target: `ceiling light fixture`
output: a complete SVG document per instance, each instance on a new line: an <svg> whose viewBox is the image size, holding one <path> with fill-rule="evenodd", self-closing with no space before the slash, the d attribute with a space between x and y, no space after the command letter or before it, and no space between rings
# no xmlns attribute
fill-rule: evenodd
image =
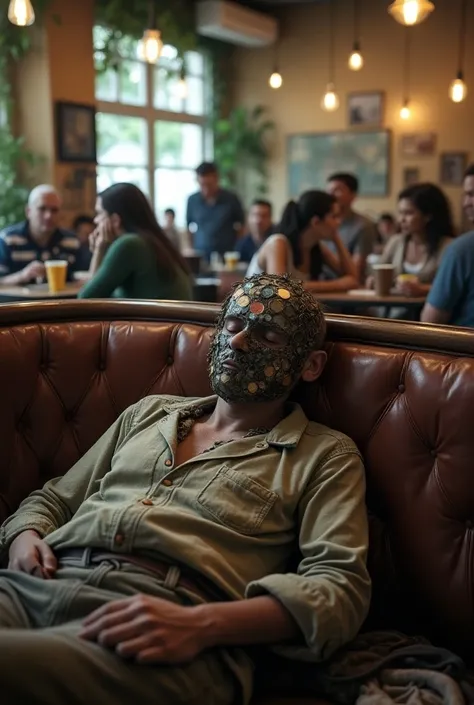
<svg viewBox="0 0 474 705"><path fill-rule="evenodd" d="M459 103L464 101L467 95L467 86L464 80L464 73L463 68L465 59L465 55L467 24L467 0L461 0L460 34L459 36L458 55L458 69L455 80L450 84L449 95L452 101L456 103Z"/></svg>
<svg viewBox="0 0 474 705"><path fill-rule="evenodd" d="M358 71L363 68L364 61L361 52L361 47L359 37L359 24L360 4L360 0L353 0L354 22L354 39L352 51L349 57L348 64L349 68L354 71Z"/></svg>
<svg viewBox="0 0 474 705"><path fill-rule="evenodd" d="M330 13L329 49L329 80L320 106L326 111L333 112L338 109L340 102L336 91L334 79L335 75L335 2L331 2L329 11Z"/></svg>
<svg viewBox="0 0 474 705"><path fill-rule="evenodd" d="M150 15L149 28L145 30L140 47L140 55L143 60L151 64L156 64L160 58L163 47L163 43L161 37L161 32L156 29L157 24L156 7L154 0L150 0Z"/></svg>
<svg viewBox="0 0 474 705"><path fill-rule="evenodd" d="M410 97L410 77L411 39L411 33L409 27L405 30L404 65L404 98L403 105L400 111L400 118L403 120L407 120L411 118Z"/></svg>
<svg viewBox="0 0 474 705"><path fill-rule="evenodd" d="M23 27L32 25L35 20L35 15L31 0L10 0L8 11L8 18L11 23L17 26Z"/></svg>
<svg viewBox="0 0 474 705"><path fill-rule="evenodd" d="M279 70L279 46L278 41L275 45L275 55L274 59L273 70L269 78L268 82L270 87L275 90L280 89L283 83L283 78Z"/></svg>
<svg viewBox="0 0 474 705"><path fill-rule="evenodd" d="M396 0L389 6L388 10L389 14L399 23L408 26L412 26L423 22L435 9L434 3L430 0Z"/></svg>

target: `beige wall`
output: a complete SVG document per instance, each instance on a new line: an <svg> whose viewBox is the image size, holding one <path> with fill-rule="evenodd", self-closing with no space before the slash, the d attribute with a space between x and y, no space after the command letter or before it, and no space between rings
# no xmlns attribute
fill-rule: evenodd
<svg viewBox="0 0 474 705"><path fill-rule="evenodd" d="M92 30L94 13L94 0L83 0L71 2L54 0L48 9L48 18L43 27L36 25L32 30L34 40L32 49L17 66L15 92L17 99L17 120L19 132L25 136L28 147L36 153L45 157L33 176L36 182L51 182L59 188L64 197L63 224L69 226L74 216L81 212L92 212L95 199L95 169L93 164L60 163L57 158L56 145L55 102L59 100L95 105L95 78L93 56ZM76 170L86 168L90 174L83 189L71 189ZM61 18L59 24L51 18L55 14Z"/></svg>
<svg viewBox="0 0 474 705"><path fill-rule="evenodd" d="M403 92L403 61L404 29L387 14L388 0L362 0L361 35L365 65L361 72L351 72L346 65L352 43L352 0L337 0L336 80L341 106L336 113L326 113L319 107L327 80L329 15L327 4L304 5L286 10L281 14L282 38L280 57L280 69L284 79L283 87L276 91L269 88L267 83L274 56L274 49L236 50L234 57L233 105L263 104L269 107L278 129L271 156L271 196L279 210L287 198L285 149L287 135L302 132L321 132L347 129L346 96L351 91L382 90L386 93L385 126L393 131L393 139L390 195L386 198L359 199L359 209L374 213L395 209L397 191L402 187L402 171L407 166L420 167L422 180L438 181L439 154L444 151L467 151L474 162L474 24L474 3L469 3L469 36L466 65L470 92L465 103L455 105L448 98L448 87L456 72L459 17L458 2L438 2L436 10L426 22L413 29L412 54L412 119L404 123L399 116ZM437 156L407 159L400 156L399 139L401 132L434 131L438 136ZM453 203L456 219L460 219L460 188L447 188L447 192Z"/></svg>

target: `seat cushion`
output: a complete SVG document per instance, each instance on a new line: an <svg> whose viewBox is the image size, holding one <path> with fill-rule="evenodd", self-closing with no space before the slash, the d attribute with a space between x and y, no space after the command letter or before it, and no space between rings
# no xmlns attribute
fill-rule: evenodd
<svg viewBox="0 0 474 705"><path fill-rule="evenodd" d="M266 697L262 698L259 698L253 701L252 701L251 705L332 705L329 701L317 699L309 698L279 698Z"/></svg>

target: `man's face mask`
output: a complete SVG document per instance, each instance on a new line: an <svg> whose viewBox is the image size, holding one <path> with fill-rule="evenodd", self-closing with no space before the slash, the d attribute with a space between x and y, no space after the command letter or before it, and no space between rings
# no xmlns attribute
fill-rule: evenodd
<svg viewBox="0 0 474 705"><path fill-rule="evenodd" d="M298 380L311 347L304 329L299 323L302 306L300 298L293 293L290 281L287 287L277 284L270 278L263 275L238 287L231 298L216 329L209 355L211 383L214 393L228 402L266 401L286 396ZM232 344L233 337L239 334L239 343Z"/></svg>

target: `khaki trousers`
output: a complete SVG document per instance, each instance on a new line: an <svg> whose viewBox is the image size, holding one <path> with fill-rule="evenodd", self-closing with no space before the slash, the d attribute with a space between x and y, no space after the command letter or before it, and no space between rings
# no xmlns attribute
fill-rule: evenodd
<svg viewBox="0 0 474 705"><path fill-rule="evenodd" d="M105 603L138 593L144 593L182 604L195 604L203 600L178 587L179 569L173 565L163 581L133 565L112 560L88 567L62 566L53 580L45 580L22 573L0 569L0 704L9 705L241 705L249 702L252 685L252 663L242 649L215 649L204 653L191 663L183 666L140 666L119 657L112 651L77 637L83 618Z"/></svg>

